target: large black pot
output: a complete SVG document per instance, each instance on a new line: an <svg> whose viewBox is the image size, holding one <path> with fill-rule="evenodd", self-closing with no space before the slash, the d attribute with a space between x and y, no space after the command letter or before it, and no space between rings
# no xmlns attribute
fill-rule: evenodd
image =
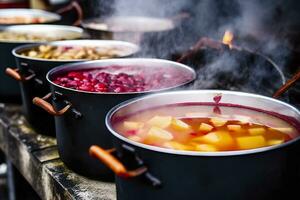
<svg viewBox="0 0 300 200"><path fill-rule="evenodd" d="M195 79L195 72L190 68L184 65L165 60L153 59L112 59L97 61L92 61L61 66L53 69L47 75L47 79L51 86L54 106L39 98L34 98L34 103L42 107L51 114L56 115L55 119L56 135L60 157L69 168L80 174L98 179L108 180L113 177L109 169L103 165L99 165L97 161L89 157L88 152L89 147L93 144L98 143L102 145L106 148L112 148L111 138L105 126L104 120L107 112L115 105L131 98L151 92L156 92L172 88L164 88L159 90L155 90L143 92L127 93L105 93L85 92L67 88L56 84L51 80L59 74L74 70L85 69L92 69L101 68L109 66L132 66L145 67L145 70L149 70L158 69L152 67L157 67L178 69L181 74L185 73L189 79L177 84L174 88L188 84ZM48 95L46 99L50 97Z"/></svg>
<svg viewBox="0 0 300 200"><path fill-rule="evenodd" d="M2 57L0 63L0 102L21 102L20 93L19 87L17 82L11 79L5 75L5 69L8 67L15 66L15 59L11 52L15 48L22 45L36 43L42 43L37 41L6 41L0 40L0 50ZM1 27L0 31L11 31L19 33L24 33L28 34L32 33L40 35L57 36L67 39L74 39L81 38L83 34L83 30L79 28L70 26L50 25L15 25L17 26Z"/></svg>
<svg viewBox="0 0 300 200"><path fill-rule="evenodd" d="M115 121L142 110L164 105L192 102L210 102L214 103L213 98L217 95L223 96L220 103L231 104L236 104L278 113L295 119L300 123L300 112L295 108L283 102L262 96L246 93L217 90L204 90L200 91L186 91L155 94L125 102L112 109L106 117L106 124L111 133L118 158L114 157L111 153L97 146L90 147L90 154L101 160L117 174L116 179L118 200L151 200L155 199L164 200L170 199L175 200L189 199L216 200L221 199L242 200L294 199L297 195L299 184L299 163L300 137L280 145L266 147L248 150L215 152L202 152L184 151L169 149L147 145L130 140L115 131L112 125Z"/></svg>
<svg viewBox="0 0 300 200"><path fill-rule="evenodd" d="M22 56L22 52L37 48L41 45L66 46L68 47L73 46L89 46L101 48L102 47L106 48L113 47L121 48L126 50L123 55L120 55L120 57L127 57L132 55L138 51L138 47L135 45L130 43L119 41L91 40L70 40L66 41L62 41L52 42L40 44L34 44L26 45L18 47L13 50L13 54L16 58L18 68L16 69L7 68L7 73L20 82L22 100L23 104L23 110L25 115L27 119L36 131L41 134L50 135L55 135L54 118L32 104L32 99L38 96L42 96L50 92L49 86L46 77L47 72L51 69L58 66L70 63L76 62L80 62L85 61L84 59L76 60L59 60L41 59Z"/></svg>

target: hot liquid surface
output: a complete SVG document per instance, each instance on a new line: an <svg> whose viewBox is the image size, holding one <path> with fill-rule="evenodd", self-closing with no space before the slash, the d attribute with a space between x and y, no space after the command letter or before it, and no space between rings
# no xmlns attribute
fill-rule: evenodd
<svg viewBox="0 0 300 200"><path fill-rule="evenodd" d="M119 133L131 140L150 145L171 149L193 151L204 151L208 152L217 151L227 151L253 149L263 147L282 144L298 136L298 131L295 127L285 120L273 115L245 108L205 106L201 105L194 106L169 106L146 110L127 117L123 120L113 124L114 129Z"/></svg>

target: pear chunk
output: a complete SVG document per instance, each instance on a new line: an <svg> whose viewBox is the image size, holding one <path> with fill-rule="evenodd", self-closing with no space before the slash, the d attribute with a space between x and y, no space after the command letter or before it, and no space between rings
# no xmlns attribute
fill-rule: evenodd
<svg viewBox="0 0 300 200"><path fill-rule="evenodd" d="M169 127L171 125L172 121L172 117L170 116L154 116L154 117L150 119L147 123L148 124L153 127L153 126L163 128L163 129Z"/></svg>
<svg viewBox="0 0 300 200"><path fill-rule="evenodd" d="M210 152L214 152L219 150L213 145L209 144L200 144L195 146L195 150L199 151Z"/></svg>
<svg viewBox="0 0 300 200"><path fill-rule="evenodd" d="M252 149L266 146L266 141L264 137L260 135L256 135L258 136L248 136L240 137L236 138L236 140L237 144L240 149Z"/></svg>
<svg viewBox="0 0 300 200"><path fill-rule="evenodd" d="M137 130L141 128L143 128L144 124L145 123L140 122L128 121L124 121L123 125L126 130Z"/></svg>
<svg viewBox="0 0 300 200"><path fill-rule="evenodd" d="M169 132L159 127L152 127L148 132L148 138L146 139L150 139L152 141L158 142L172 140L174 138L173 135Z"/></svg>
<svg viewBox="0 0 300 200"><path fill-rule="evenodd" d="M227 121L226 119L218 118L211 118L210 121L215 127L219 127L224 125L228 122Z"/></svg>
<svg viewBox="0 0 300 200"><path fill-rule="evenodd" d="M173 119L171 123L171 127L176 130L183 131L187 131L191 129L190 125L189 125L182 121L178 119L174 118Z"/></svg>
<svg viewBox="0 0 300 200"><path fill-rule="evenodd" d="M201 142L203 143L215 145L217 148L224 149L232 148L233 144L234 146L234 141L231 135L226 131L214 131L216 132L211 132L203 136L198 137L193 139L194 142Z"/></svg>
<svg viewBox="0 0 300 200"><path fill-rule="evenodd" d="M202 132L210 132L214 127L206 123L201 123L198 130Z"/></svg>
<svg viewBox="0 0 300 200"><path fill-rule="evenodd" d="M243 130L242 129L241 125L227 125L227 129L230 131L235 131L235 132L239 131Z"/></svg>
<svg viewBox="0 0 300 200"><path fill-rule="evenodd" d="M265 134L266 131L265 128L259 127L261 128L249 128L248 131L250 135L261 135Z"/></svg>

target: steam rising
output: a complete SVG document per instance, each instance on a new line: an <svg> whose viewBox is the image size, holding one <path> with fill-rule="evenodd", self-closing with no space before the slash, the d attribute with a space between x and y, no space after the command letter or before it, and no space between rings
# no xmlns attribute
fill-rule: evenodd
<svg viewBox="0 0 300 200"><path fill-rule="evenodd" d="M222 1L202 0L152 0L148 1L142 0L115 0L113 11L113 16L146 16L167 18L171 18L177 15L181 12L186 12L190 13L190 19L186 20L174 31L151 43L142 46L143 50L142 56L166 58L170 59L169 55L186 50L202 37L209 37L220 41L225 31L229 29L235 34L235 44L243 48L261 52L263 54L271 57L280 66L284 66L289 51L284 47L287 42L283 39L279 39L278 35L284 27L280 20L280 5L281 1L265 0L266 1L256 0L247 1L243 0ZM212 62L201 68L197 68L198 79L192 88L213 88L218 79L220 72L224 72L229 76L235 77L238 80L245 76L244 71L237 68L239 60L228 54L224 54ZM258 61L255 68L248 80L248 83L244 83L245 90L253 92L259 88L263 77L268 76L269 70L264 69L264 63ZM239 90L244 88L227 88ZM270 95L271 92L264 93ZM265 91L258 91L263 93Z"/></svg>

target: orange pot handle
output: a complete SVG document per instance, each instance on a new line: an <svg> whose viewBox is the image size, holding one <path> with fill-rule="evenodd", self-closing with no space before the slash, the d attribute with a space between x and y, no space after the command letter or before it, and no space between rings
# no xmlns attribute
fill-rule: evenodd
<svg viewBox="0 0 300 200"><path fill-rule="evenodd" d="M89 154L93 157L97 158L98 159L104 164L108 167L117 175L124 178L129 178L136 177L146 172L147 171L147 167L141 167L135 170L127 170L125 166L115 157L111 154L111 153L115 151L115 149L107 150L95 145L92 145L89 150Z"/></svg>
<svg viewBox="0 0 300 200"><path fill-rule="evenodd" d="M46 101L48 99L53 95L50 93L48 94L42 98L38 97L34 97L33 100L33 104L34 104L40 107L46 111L50 114L56 116L60 116L62 115L69 110L71 106L70 104L66 106L62 109L58 111L55 109L53 105Z"/></svg>
<svg viewBox="0 0 300 200"><path fill-rule="evenodd" d="M35 77L35 74L32 74L26 77L21 77L23 76L19 73L19 69L15 68L13 68L7 67L5 71L7 75L18 81L28 81L34 77Z"/></svg>

